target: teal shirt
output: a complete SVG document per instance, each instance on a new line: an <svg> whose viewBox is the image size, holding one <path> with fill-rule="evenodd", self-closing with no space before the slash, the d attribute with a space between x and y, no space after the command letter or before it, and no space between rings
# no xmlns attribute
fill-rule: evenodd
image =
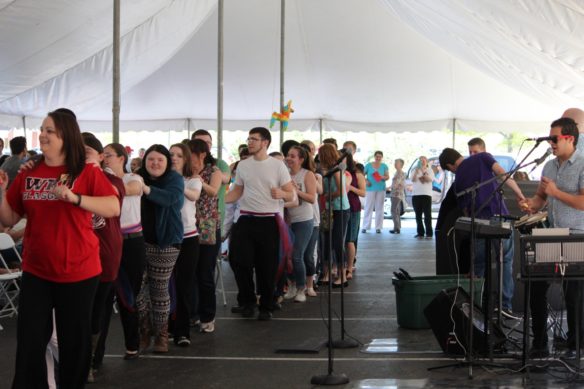
<svg viewBox="0 0 584 389"><path fill-rule="evenodd" d="M225 211L225 194L227 185L222 183L219 189L218 194L218 209L220 216L220 225L223 226ZM222 173L230 173L230 169L228 164L221 159L217 159L216 165Z"/></svg>
<svg viewBox="0 0 584 389"><path fill-rule="evenodd" d="M388 167L385 163L381 163L379 169L374 168L370 162L365 167L364 171L367 179L372 185L366 187L366 192L375 191L386 191L386 180L382 179L378 181L374 178L374 174L377 170L379 176L383 177L388 171Z"/></svg>
<svg viewBox="0 0 584 389"><path fill-rule="evenodd" d="M333 211L342 210L347 210L350 208L348 198L346 191L341 191L342 195L337 197L333 199ZM323 178L323 188L325 192L325 199L328 199L328 185L329 185L328 181L330 180L331 186L331 192L334 193L337 189L336 181L332 178ZM346 177L342 175L341 179L341 183L344 187L346 181ZM328 210L328 200L326 204Z"/></svg>

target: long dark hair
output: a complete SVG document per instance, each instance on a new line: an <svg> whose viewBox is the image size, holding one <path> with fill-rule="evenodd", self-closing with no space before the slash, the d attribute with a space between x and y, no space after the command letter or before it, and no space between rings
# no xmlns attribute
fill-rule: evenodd
<svg viewBox="0 0 584 389"><path fill-rule="evenodd" d="M346 156L346 170L351 173L356 173L356 166L353 157L351 153L347 153Z"/></svg>
<svg viewBox="0 0 584 389"><path fill-rule="evenodd" d="M126 149L122 144L118 143L111 143L107 145L104 147L109 147L113 149L118 157L123 156L124 158L123 167L123 171L124 173L128 173L126 166L128 162L128 155Z"/></svg>
<svg viewBox="0 0 584 389"><path fill-rule="evenodd" d="M162 176L157 179L160 179L167 176L171 170L171 165L172 165L169 151L164 145L158 144L154 144L147 149L145 153L143 158L141 167L138 172L139 175L143 177L145 184L149 185L155 181L148 172L146 168L146 163L148 154L154 151L164 155L167 161L166 169Z"/></svg>
<svg viewBox="0 0 584 389"><path fill-rule="evenodd" d="M81 173L85 166L85 150L83 141L78 123L74 113L66 108L61 108L48 113L48 116L52 118L58 135L63 141L63 151L65 158L66 171L69 176L67 182L69 187Z"/></svg>
<svg viewBox="0 0 584 389"><path fill-rule="evenodd" d="M186 144L182 143L176 143L171 146L170 149L174 148L172 147L180 148L182 152L183 164L182 172L179 173L181 173L183 177L191 177L193 174L191 162L191 154L190 149Z"/></svg>
<svg viewBox="0 0 584 389"><path fill-rule="evenodd" d="M203 153L207 153L204 160L204 164L214 166L216 165L216 159L212 156L208 146L206 142L200 139L196 139L189 141L188 145L191 153L198 156Z"/></svg>
<svg viewBox="0 0 584 389"><path fill-rule="evenodd" d="M290 147L289 151L292 150L296 150L298 153L299 158L303 160L301 167L314 173L315 171L315 166L313 161L310 157L306 149L303 147L299 145L293 145L295 146Z"/></svg>

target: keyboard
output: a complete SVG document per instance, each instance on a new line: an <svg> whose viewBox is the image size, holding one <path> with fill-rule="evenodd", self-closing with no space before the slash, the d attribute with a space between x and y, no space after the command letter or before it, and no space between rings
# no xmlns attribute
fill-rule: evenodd
<svg viewBox="0 0 584 389"><path fill-rule="evenodd" d="M508 238L510 237L512 231L510 222L502 222L496 225L491 224L491 220L481 219L475 219L474 227L475 229L475 233L477 238L489 239ZM471 230L471 217L459 217L455 224L455 230L470 234Z"/></svg>

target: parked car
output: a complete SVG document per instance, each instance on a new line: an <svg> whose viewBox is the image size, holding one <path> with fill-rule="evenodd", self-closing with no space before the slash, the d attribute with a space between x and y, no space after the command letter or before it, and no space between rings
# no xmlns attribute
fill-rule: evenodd
<svg viewBox="0 0 584 389"><path fill-rule="evenodd" d="M438 212L442 201L451 185L454 180L454 173L439 170L443 174L443 181L433 190L432 197L432 212ZM410 212L413 211L412 201L413 191L413 187L411 177L419 161L417 157L406 172L406 212ZM493 155L496 161L502 166L505 171L509 171L514 168L515 164L513 157L505 155ZM384 202L384 218L391 218L391 206L390 193L388 190ZM438 157L432 157L428 159L429 166L435 167L439 169L439 164Z"/></svg>

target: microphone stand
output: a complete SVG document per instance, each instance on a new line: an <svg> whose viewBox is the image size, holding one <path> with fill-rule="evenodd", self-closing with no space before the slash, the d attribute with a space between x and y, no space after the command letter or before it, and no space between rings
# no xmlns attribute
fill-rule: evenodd
<svg viewBox="0 0 584 389"><path fill-rule="evenodd" d="M333 346L334 348L345 349L358 347L358 343L353 339L345 338L344 313L344 282L343 280L346 276L345 261L345 240L343 236L342 248L343 254L342 258L337 259L340 266L340 279L341 281L340 296L341 316L340 314L341 332L341 338L334 341ZM346 164L341 161L340 160L337 164L338 171L340 172L340 188L341 206L342 204L342 194L345 189L345 185L343 183L343 179L346 168ZM340 216L341 226L344 226L344 213L341 209Z"/></svg>
<svg viewBox="0 0 584 389"><path fill-rule="evenodd" d="M328 247L324 248L329 252L328 260L328 274L329 278L327 287L328 291L328 340L327 344L328 352L328 367L327 374L323 375L316 375L311 377L311 384L316 385L341 385L349 382L349 378L344 374L333 374L333 348L334 348L332 336L332 259L333 255L332 238L332 232L333 226L331 224L328 232ZM325 174L323 178L328 178L327 187L327 198L328 208L332 213L332 203L331 180L335 173L340 170L338 165Z"/></svg>

